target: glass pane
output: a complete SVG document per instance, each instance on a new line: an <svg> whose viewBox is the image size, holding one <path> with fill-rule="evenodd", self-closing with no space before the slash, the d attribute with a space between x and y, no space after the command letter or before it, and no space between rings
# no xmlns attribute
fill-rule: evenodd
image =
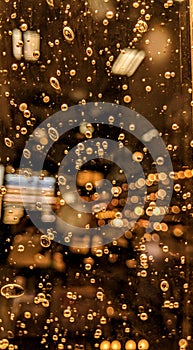
<svg viewBox="0 0 193 350"><path fill-rule="evenodd" d="M1 211L0 260L0 349L29 349L29 344L36 349L133 350L192 349L192 181L193 174L192 163L193 138L192 133L192 0L140 0L136 1L120 0L41 0L2 0L0 4L0 131L0 207Z"/></svg>

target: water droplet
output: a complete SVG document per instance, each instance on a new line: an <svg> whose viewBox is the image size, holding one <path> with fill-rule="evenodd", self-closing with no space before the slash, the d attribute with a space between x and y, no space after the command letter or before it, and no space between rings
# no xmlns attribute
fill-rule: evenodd
<svg viewBox="0 0 193 350"><path fill-rule="evenodd" d="M145 339L141 339L138 343L138 349L141 350L148 350L149 348L149 342Z"/></svg>
<svg viewBox="0 0 193 350"><path fill-rule="evenodd" d="M111 125L113 123L115 119L114 116L109 116L108 120Z"/></svg>
<svg viewBox="0 0 193 350"><path fill-rule="evenodd" d="M25 118L29 118L31 116L31 112L28 110L26 108L23 112L23 114Z"/></svg>
<svg viewBox="0 0 193 350"><path fill-rule="evenodd" d="M25 149L24 148L23 153L24 158L29 159L31 156L31 151L27 149Z"/></svg>
<svg viewBox="0 0 193 350"><path fill-rule="evenodd" d="M27 133L27 128L26 127L22 127L21 130L21 134L24 135Z"/></svg>
<svg viewBox="0 0 193 350"><path fill-rule="evenodd" d="M62 111L66 111L68 109L68 105L64 103L64 104L61 105L61 109Z"/></svg>
<svg viewBox="0 0 193 350"><path fill-rule="evenodd" d="M113 18L114 14L113 11L107 11L106 14L106 18L110 19Z"/></svg>
<svg viewBox="0 0 193 350"><path fill-rule="evenodd" d="M103 340L101 344L100 345L100 350L109 350L111 346L111 343L107 340Z"/></svg>
<svg viewBox="0 0 193 350"><path fill-rule="evenodd" d="M137 162L141 162L143 159L143 154L140 152L134 152L132 156L132 159Z"/></svg>
<svg viewBox="0 0 193 350"><path fill-rule="evenodd" d="M13 63L11 66L11 69L14 71L18 69L18 64L17 63Z"/></svg>
<svg viewBox="0 0 193 350"><path fill-rule="evenodd" d="M42 306L45 307L49 307L50 304L49 301L50 300L44 299L42 303Z"/></svg>
<svg viewBox="0 0 193 350"><path fill-rule="evenodd" d="M11 298L16 298L22 296L24 293L24 289L21 285L13 283L14 284L10 284L4 285L1 289L1 295L8 299Z"/></svg>
<svg viewBox="0 0 193 350"><path fill-rule="evenodd" d="M59 134L57 130L53 127L50 127L48 130L48 134L51 140L55 142L59 139Z"/></svg>
<svg viewBox="0 0 193 350"><path fill-rule="evenodd" d="M177 184L174 185L174 188L175 192L179 192L181 189L181 185L177 183Z"/></svg>
<svg viewBox="0 0 193 350"><path fill-rule="evenodd" d="M71 310L69 309L65 309L63 313L64 317L68 318L71 317Z"/></svg>
<svg viewBox="0 0 193 350"><path fill-rule="evenodd" d="M76 71L77 70L73 69L71 70L70 71L70 76L75 76L76 75Z"/></svg>
<svg viewBox="0 0 193 350"><path fill-rule="evenodd" d="M121 344L118 340L114 340L111 344L111 350L121 350Z"/></svg>
<svg viewBox="0 0 193 350"><path fill-rule="evenodd" d="M134 8L138 8L139 7L139 3L138 2L134 2L133 5Z"/></svg>
<svg viewBox="0 0 193 350"><path fill-rule="evenodd" d="M136 346L137 348L135 341L131 340L128 340L125 344L125 350L136 350Z"/></svg>
<svg viewBox="0 0 193 350"><path fill-rule="evenodd" d="M4 142L6 146L10 148L13 147L14 143L10 138L4 138Z"/></svg>
<svg viewBox="0 0 193 350"><path fill-rule="evenodd" d="M42 235L40 239L40 242L41 246L45 247L43 248L48 248L50 246L51 242L48 236L44 235Z"/></svg>
<svg viewBox="0 0 193 350"><path fill-rule="evenodd" d="M169 72L165 72L164 76L166 79L170 79L171 77L171 73Z"/></svg>
<svg viewBox="0 0 193 350"><path fill-rule="evenodd" d="M149 85L145 87L145 89L148 93L151 92L152 89L151 86L150 87Z"/></svg>
<svg viewBox="0 0 193 350"><path fill-rule="evenodd" d="M9 347L9 343L8 339L4 339L0 340L0 349L7 349L8 345ZM9 348L10 350L10 347Z"/></svg>
<svg viewBox="0 0 193 350"><path fill-rule="evenodd" d="M131 101L131 96L127 95L125 95L123 99L125 103L130 103Z"/></svg>
<svg viewBox="0 0 193 350"><path fill-rule="evenodd" d="M137 29L139 33L143 33L147 31L148 30L148 26L146 22L142 20L139 20L136 25L136 29Z"/></svg>
<svg viewBox="0 0 193 350"><path fill-rule="evenodd" d="M87 56L90 56L88 57L92 56L93 52L92 48L91 47L87 47L86 52Z"/></svg>
<svg viewBox="0 0 193 350"><path fill-rule="evenodd" d="M35 50L33 53L34 60L35 58L37 60L40 56L40 51L39 50Z"/></svg>
<svg viewBox="0 0 193 350"><path fill-rule="evenodd" d="M22 244L18 245L17 250L19 252L23 252L25 249L24 245L20 245Z"/></svg>
<svg viewBox="0 0 193 350"><path fill-rule="evenodd" d="M29 26L25 23L22 23L20 27L21 30L23 31L27 31L28 27Z"/></svg>
<svg viewBox="0 0 193 350"><path fill-rule="evenodd" d="M66 185L66 179L63 175L59 175L58 178L58 184L64 186Z"/></svg>
<svg viewBox="0 0 193 350"><path fill-rule="evenodd" d="M143 312L140 314L140 318L142 321L146 321L148 318L148 317L147 313Z"/></svg>
<svg viewBox="0 0 193 350"><path fill-rule="evenodd" d="M42 203L38 201L37 203L36 201L36 209L40 211L42 210Z"/></svg>
<svg viewBox="0 0 193 350"><path fill-rule="evenodd" d="M61 89L60 84L57 78L53 77L51 77L49 81L50 81L50 85L56 90L60 90Z"/></svg>
<svg viewBox="0 0 193 350"><path fill-rule="evenodd" d="M19 105L19 109L21 112L25 112L23 111L27 110L27 104L25 103L22 103Z"/></svg>
<svg viewBox="0 0 193 350"><path fill-rule="evenodd" d="M25 313L24 311L24 316L26 319L30 319L31 317L31 312L27 311Z"/></svg>
<svg viewBox="0 0 193 350"><path fill-rule="evenodd" d="M164 292L168 291L169 287L169 285L168 281L164 280L162 281L161 281L160 285L160 289Z"/></svg>
<svg viewBox="0 0 193 350"><path fill-rule="evenodd" d="M54 7L54 1L52 0L46 0L47 4L52 7Z"/></svg>
<svg viewBox="0 0 193 350"><path fill-rule="evenodd" d="M73 41L75 36L73 31L70 27L66 26L63 28L63 35L65 39L69 42L72 42Z"/></svg>
<svg viewBox="0 0 193 350"><path fill-rule="evenodd" d="M183 339L180 339L178 343L181 348L184 349L188 346L188 341L186 339L182 338Z"/></svg>

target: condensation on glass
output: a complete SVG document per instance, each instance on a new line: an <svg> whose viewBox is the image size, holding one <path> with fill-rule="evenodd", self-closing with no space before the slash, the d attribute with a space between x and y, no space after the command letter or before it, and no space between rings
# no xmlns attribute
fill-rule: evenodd
<svg viewBox="0 0 193 350"><path fill-rule="evenodd" d="M191 350L193 346L193 335L192 216L193 171L192 162L193 140L192 131L193 13L193 0L87 0L26 0L2 0L0 4L0 215L0 349L29 349L29 344L36 349L140 350Z"/></svg>

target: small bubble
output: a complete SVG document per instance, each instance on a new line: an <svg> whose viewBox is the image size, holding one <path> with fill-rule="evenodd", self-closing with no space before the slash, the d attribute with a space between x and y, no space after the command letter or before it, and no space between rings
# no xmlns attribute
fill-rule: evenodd
<svg viewBox="0 0 193 350"><path fill-rule="evenodd" d="M60 350L64 350L65 348L63 344L61 343L59 343L57 349Z"/></svg>
<svg viewBox="0 0 193 350"><path fill-rule="evenodd" d="M137 162L141 162L143 159L143 154L140 152L134 152L132 156L132 159Z"/></svg>
<svg viewBox="0 0 193 350"><path fill-rule="evenodd" d="M188 345L188 341L185 339L183 338L179 340L178 344L180 347L180 349L185 350Z"/></svg>
<svg viewBox="0 0 193 350"><path fill-rule="evenodd" d="M66 318L70 318L71 316L71 310L69 309L65 309L63 313L64 317Z"/></svg>
<svg viewBox="0 0 193 350"><path fill-rule="evenodd" d="M66 178L62 175L59 175L58 178L58 184L64 186L66 185L66 180L67 182Z"/></svg>
<svg viewBox="0 0 193 350"><path fill-rule="evenodd" d="M10 19L15 19L17 17L17 13L13 12L15 13L12 13L10 17L12 18Z"/></svg>
<svg viewBox="0 0 193 350"><path fill-rule="evenodd" d="M114 15L113 11L107 11L106 14L106 18L108 19L112 19Z"/></svg>
<svg viewBox="0 0 193 350"><path fill-rule="evenodd" d="M115 341L112 341L110 349L113 350L121 350L121 343L117 340L113 340Z"/></svg>
<svg viewBox="0 0 193 350"><path fill-rule="evenodd" d="M134 2L133 5L134 8L138 8L139 6L139 2Z"/></svg>
<svg viewBox="0 0 193 350"><path fill-rule="evenodd" d="M18 69L18 64L17 63L13 63L11 66L11 68L14 72L15 71Z"/></svg>
<svg viewBox="0 0 193 350"><path fill-rule="evenodd" d="M145 339L141 339L138 343L138 349L141 350L148 350L149 348L149 342Z"/></svg>
<svg viewBox="0 0 193 350"><path fill-rule="evenodd" d="M111 125L113 123L115 119L114 116L109 116L108 120Z"/></svg>
<svg viewBox="0 0 193 350"><path fill-rule="evenodd" d="M24 245L18 245L17 250L19 252L24 252L25 248Z"/></svg>
<svg viewBox="0 0 193 350"><path fill-rule="evenodd" d="M135 341L133 340L128 340L125 344L125 350L136 350L137 346Z"/></svg>
<svg viewBox="0 0 193 350"><path fill-rule="evenodd" d="M140 314L140 318L142 321L146 321L148 318L148 317L147 313L143 312Z"/></svg>
<svg viewBox="0 0 193 350"><path fill-rule="evenodd" d="M43 293L38 293L37 297L39 301L39 302L43 302L45 299L45 294Z"/></svg>
<svg viewBox="0 0 193 350"><path fill-rule="evenodd" d="M51 242L48 236L44 235L43 234L40 238L40 243L42 247L47 248L50 246Z"/></svg>
<svg viewBox="0 0 193 350"><path fill-rule="evenodd" d="M28 110L26 108L23 112L23 114L25 118L29 118L31 116L31 112Z"/></svg>
<svg viewBox="0 0 193 350"><path fill-rule="evenodd" d="M161 281L160 285L160 289L164 292L168 291L169 287L169 285L168 281L164 280L162 281Z"/></svg>
<svg viewBox="0 0 193 350"><path fill-rule="evenodd" d="M46 95L46 96L43 97L43 101L44 103L48 103L50 101L50 97Z"/></svg>
<svg viewBox="0 0 193 350"><path fill-rule="evenodd" d="M171 73L169 72L165 72L164 76L166 79L170 79L171 77Z"/></svg>
<svg viewBox="0 0 193 350"><path fill-rule="evenodd" d="M27 128L26 127L22 127L20 131L22 135L28 134L27 133Z"/></svg>
<svg viewBox="0 0 193 350"><path fill-rule="evenodd" d="M146 22L142 20L139 20L136 25L136 29L137 29L139 33L143 33L147 31L148 30L148 26Z"/></svg>
<svg viewBox="0 0 193 350"><path fill-rule="evenodd" d="M24 316L26 319L30 319L31 317L31 312L27 311L25 313L24 311Z"/></svg>
<svg viewBox="0 0 193 350"><path fill-rule="evenodd" d="M50 85L56 90L60 90L61 89L60 84L57 78L53 77L51 77L49 81L50 81Z"/></svg>
<svg viewBox="0 0 193 350"><path fill-rule="evenodd" d="M123 99L125 103L130 103L131 101L131 96L127 95L125 95Z"/></svg>
<svg viewBox="0 0 193 350"><path fill-rule="evenodd" d="M8 339L4 339L0 340L0 349L7 349L8 345L9 347L9 343Z"/></svg>
<svg viewBox="0 0 193 350"><path fill-rule="evenodd" d="M44 299L42 303L42 306L45 307L49 307L50 304L49 301L50 300Z"/></svg>
<svg viewBox="0 0 193 350"><path fill-rule="evenodd" d="M66 41L71 42L74 40L75 36L73 31L70 27L66 26L63 28L63 35L66 40Z"/></svg>
<svg viewBox="0 0 193 350"><path fill-rule="evenodd" d="M151 15L150 14L146 14L145 16L145 20L149 21L151 19Z"/></svg>
<svg viewBox="0 0 193 350"><path fill-rule="evenodd" d="M7 91L3 94L5 94L5 97L9 97L10 95L9 91Z"/></svg>
<svg viewBox="0 0 193 350"><path fill-rule="evenodd" d="M178 130L179 129L179 125L177 123L173 123L175 124L172 124L172 129L174 130Z"/></svg>
<svg viewBox="0 0 193 350"><path fill-rule="evenodd" d="M4 138L4 142L7 147L9 148L13 147L14 143L10 138Z"/></svg>
<svg viewBox="0 0 193 350"><path fill-rule="evenodd" d="M86 81L90 83L92 81L92 77L90 76L89 75L86 79Z"/></svg>
<svg viewBox="0 0 193 350"><path fill-rule="evenodd" d="M40 51L39 50L35 50L33 53L34 60L35 58L37 60L40 56Z"/></svg>
<svg viewBox="0 0 193 350"><path fill-rule="evenodd" d="M27 110L27 104L25 103L22 103L19 105L19 109L21 112L25 112L23 111Z"/></svg>
<svg viewBox="0 0 193 350"><path fill-rule="evenodd" d="M93 52L92 48L91 47L87 47L86 52L87 56L90 56L88 57L92 56Z"/></svg>
<svg viewBox="0 0 193 350"><path fill-rule="evenodd" d="M86 138L90 139L91 137L92 139L92 132L90 130L86 130L85 134Z"/></svg>
<svg viewBox="0 0 193 350"><path fill-rule="evenodd" d="M152 89L151 86L147 85L145 88L145 89L148 93L151 92Z"/></svg>
<svg viewBox="0 0 193 350"><path fill-rule="evenodd" d="M15 298L19 297L24 294L24 289L21 285L17 284L16 284L12 283L14 284L10 284L4 285L1 289L1 295L8 299L11 298Z"/></svg>
<svg viewBox="0 0 193 350"><path fill-rule="evenodd" d="M71 70L70 71L70 76L75 76L76 75L76 71L77 70L73 69Z"/></svg>
<svg viewBox="0 0 193 350"><path fill-rule="evenodd" d="M25 148L23 151L23 154L24 158L29 159L31 156L31 151Z"/></svg>
<svg viewBox="0 0 193 350"><path fill-rule="evenodd" d="M48 130L48 134L51 140L55 142L59 139L59 134L57 130L53 127L50 127Z"/></svg>
<svg viewBox="0 0 193 350"><path fill-rule="evenodd" d="M68 110L68 105L64 103L64 104L61 105L61 110L64 111Z"/></svg>
<svg viewBox="0 0 193 350"><path fill-rule="evenodd" d="M52 7L54 7L54 1L52 0L46 0L47 4Z"/></svg>
<svg viewBox="0 0 193 350"><path fill-rule="evenodd" d="M28 27L29 26L25 23L22 23L20 27L21 30L23 31L27 31Z"/></svg>
<svg viewBox="0 0 193 350"><path fill-rule="evenodd" d="M173 4L173 0L167 0L167 2L168 6L172 6Z"/></svg>
<svg viewBox="0 0 193 350"><path fill-rule="evenodd" d="M37 201L36 204L36 209L40 211L42 210L42 203L39 201Z"/></svg>
<svg viewBox="0 0 193 350"><path fill-rule="evenodd" d="M174 188L175 192L179 192L181 189L181 185L177 183L177 184L174 185Z"/></svg>
<svg viewBox="0 0 193 350"><path fill-rule="evenodd" d="M160 156L160 158L159 156L156 160L156 164L160 166L164 164L164 158Z"/></svg>
<svg viewBox="0 0 193 350"><path fill-rule="evenodd" d="M128 85L127 84L123 84L122 87L123 90L127 90L128 89Z"/></svg>

